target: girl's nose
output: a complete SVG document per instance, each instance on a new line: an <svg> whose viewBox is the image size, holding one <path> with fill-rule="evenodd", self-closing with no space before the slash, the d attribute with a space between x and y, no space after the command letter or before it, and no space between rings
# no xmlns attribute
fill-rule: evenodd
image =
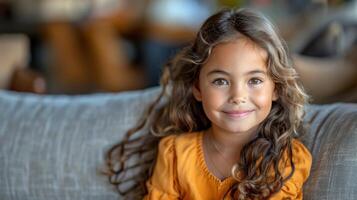
<svg viewBox="0 0 357 200"><path fill-rule="evenodd" d="M248 94L247 90L245 89L243 85L235 85L237 86L232 86L230 94L230 97L229 102L233 104L237 104L246 103Z"/></svg>

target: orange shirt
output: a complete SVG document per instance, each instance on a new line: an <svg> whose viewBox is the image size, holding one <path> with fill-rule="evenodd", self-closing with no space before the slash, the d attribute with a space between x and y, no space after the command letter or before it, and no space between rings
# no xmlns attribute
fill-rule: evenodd
<svg viewBox="0 0 357 200"><path fill-rule="evenodd" d="M160 199L165 200L176 199L199 200L215 200L222 199L226 192L235 181L231 176L222 181L215 177L207 168L204 158L202 145L203 137L203 132L189 133L168 136L160 140L158 156L152 177L147 182L148 194L143 198L147 200L156 200ZM285 182L281 190L269 199L279 200L284 198L293 199L302 199L302 187L309 175L312 160L311 155L304 145L299 141L294 139L292 144L293 150L293 161L295 165L295 171L291 178Z"/></svg>

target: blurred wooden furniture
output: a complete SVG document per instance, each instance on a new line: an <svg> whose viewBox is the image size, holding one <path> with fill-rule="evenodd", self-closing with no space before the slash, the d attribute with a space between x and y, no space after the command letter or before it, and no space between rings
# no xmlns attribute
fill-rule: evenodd
<svg viewBox="0 0 357 200"><path fill-rule="evenodd" d="M19 68L23 68L28 65L29 49L29 43L28 39L25 35L19 34L1 34L0 37L0 89L6 89L8 86L14 71Z"/></svg>
<svg viewBox="0 0 357 200"><path fill-rule="evenodd" d="M28 68L17 68L13 73L8 89L13 91L22 92L27 92L41 94L45 94L47 90L47 87L46 82L43 76L39 73L32 70Z"/></svg>
<svg viewBox="0 0 357 200"><path fill-rule="evenodd" d="M129 62L127 50L122 40L122 34L126 34L135 31L141 21L140 10L130 9L124 6L119 10L111 15L89 18L84 22L80 24L76 24L66 21L54 21L47 23L42 26L42 32L51 52L53 56L53 66L50 67L51 85L51 90L59 92L70 93L109 92L138 89L145 87L145 77L142 69L133 65Z"/></svg>
<svg viewBox="0 0 357 200"><path fill-rule="evenodd" d="M46 82L44 78L40 73L36 72L28 67L29 59L29 41L28 37L22 34L2 34L0 37L0 89L4 89L22 92L26 92L37 93L42 94L46 92Z"/></svg>

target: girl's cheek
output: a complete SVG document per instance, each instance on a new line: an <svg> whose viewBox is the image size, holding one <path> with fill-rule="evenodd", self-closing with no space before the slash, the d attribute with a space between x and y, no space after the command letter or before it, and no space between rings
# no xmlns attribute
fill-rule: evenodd
<svg viewBox="0 0 357 200"><path fill-rule="evenodd" d="M256 103L260 104L261 105L267 104L271 104L273 100L273 93L270 89L266 88L262 88L262 89L252 92L253 99L255 99Z"/></svg>
<svg viewBox="0 0 357 200"><path fill-rule="evenodd" d="M269 96L262 96L264 95L257 97L257 103L258 101L260 105L262 105L271 104L272 102L271 98L267 97Z"/></svg>
<svg viewBox="0 0 357 200"><path fill-rule="evenodd" d="M218 107L225 103L229 97L229 96L225 91L225 90L215 88L215 89L208 91L207 92L205 96L206 96L208 103L209 101L210 106L214 107Z"/></svg>

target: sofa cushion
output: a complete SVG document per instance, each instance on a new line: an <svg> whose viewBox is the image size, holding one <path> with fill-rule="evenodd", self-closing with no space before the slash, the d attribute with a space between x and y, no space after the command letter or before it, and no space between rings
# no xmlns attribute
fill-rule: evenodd
<svg viewBox="0 0 357 200"><path fill-rule="evenodd" d="M357 123L357 104L328 104L330 105L310 106L306 107L307 113L305 120L309 130L303 139L305 144L311 151L313 158L312 169L308 180L304 187L304 199L357 199Z"/></svg>
<svg viewBox="0 0 357 200"><path fill-rule="evenodd" d="M106 177L98 173L104 162L104 154L109 147L120 140L126 130L133 126L142 115L145 107L158 93L158 87L145 90L112 94L100 94L72 96L58 95L44 95L44 96L3 91L0 92L0 200L36 200L59 199L65 200L118 199L118 195L108 183ZM313 161L311 175L305 186L304 199L357 199L357 185L355 171L357 171L357 132L357 104L333 104L321 106L313 105L307 107L306 123L310 125L310 130L303 138L305 143L312 153Z"/></svg>
<svg viewBox="0 0 357 200"><path fill-rule="evenodd" d="M139 92L129 92L114 94L103 94L76 96L43 96L2 91L0 93L0 200L47 200L51 199L72 200L111 200L118 199L118 195L108 183L107 178L99 173L103 167L105 151L112 145L120 140L126 130L133 126L142 115L145 105L149 103L157 93L157 89L151 89Z"/></svg>

